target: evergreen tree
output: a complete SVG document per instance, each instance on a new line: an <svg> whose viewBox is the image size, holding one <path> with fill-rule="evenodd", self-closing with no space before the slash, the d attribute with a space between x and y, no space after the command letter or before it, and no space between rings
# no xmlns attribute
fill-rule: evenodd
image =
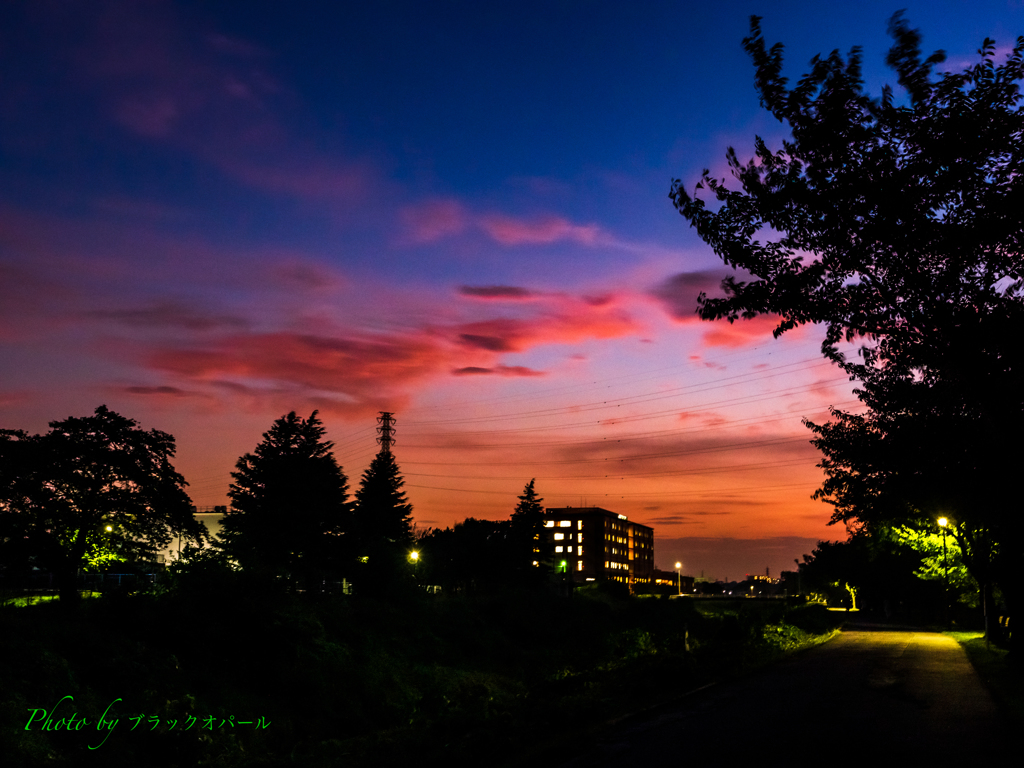
<svg viewBox="0 0 1024 768"><path fill-rule="evenodd" d="M356 492L355 521L358 538L358 556L363 564L362 585L357 585L357 589L372 592L386 591L403 580L408 571L408 557L414 543L411 514L412 508L403 491L404 482L391 450L382 449L375 457L362 477L360 486Z"/></svg>
<svg viewBox="0 0 1024 768"><path fill-rule="evenodd" d="M333 443L323 439L325 431L315 410L308 419L302 419L292 412L276 421L253 452L245 454L238 460L229 493L232 504L222 521L222 530L219 536L221 547L247 571L285 575L305 581L308 590L318 585L325 572L343 569L350 548L351 508L348 498L348 481L332 452Z"/></svg>
<svg viewBox="0 0 1024 768"><path fill-rule="evenodd" d="M511 538L513 561L512 566L516 571L530 570L539 574L547 575L551 566L551 548L544 531L544 514L543 499L537 496L534 478L525 487L522 495L518 496L519 502L511 516Z"/></svg>

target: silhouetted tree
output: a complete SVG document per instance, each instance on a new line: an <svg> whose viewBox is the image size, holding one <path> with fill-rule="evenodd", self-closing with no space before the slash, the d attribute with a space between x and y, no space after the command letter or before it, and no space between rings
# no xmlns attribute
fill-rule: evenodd
<svg viewBox="0 0 1024 768"><path fill-rule="evenodd" d="M23 561L54 572L61 601L77 600L77 572L84 567L100 567L118 561L148 561L176 535L197 543L205 539L205 528L194 518L184 479L170 464L175 452L174 437L162 431L140 429L137 423L100 405L93 416L51 422L49 433L34 436L19 430L0 430L0 546L4 563Z"/></svg>
<svg viewBox="0 0 1024 768"><path fill-rule="evenodd" d="M447 592L479 592L507 586L511 580L519 575L510 569L510 522L482 520L468 518L450 528L429 530L420 539L418 543L422 550L426 576L430 583L440 585Z"/></svg>
<svg viewBox="0 0 1024 768"><path fill-rule="evenodd" d="M890 525L930 527L939 514L950 518L966 564L980 583L999 580L1011 608L1020 603L1024 562L1024 532L1011 479L1020 463L1024 407L1024 146L1024 114L1018 84L1024 76L1024 37L1002 64L995 64L995 42L985 39L978 63L961 72L931 73L945 54L921 55L920 36L897 13L889 24L895 42L887 58L907 96L901 104L887 86L878 100L864 93L860 49L813 60L812 70L791 89L782 75L782 45L767 49L755 16L743 45L754 61L760 102L793 133L777 152L756 137L755 158L743 165L731 147L727 157L741 189L731 189L705 171L697 189L707 188L718 202L714 211L675 181L670 195L679 210L726 263L754 275L752 282L724 281L725 298L699 297L701 318L735 320L766 313L780 317L776 335L808 322L826 325L822 352L861 384L857 394L870 410L860 416L834 410L832 423L812 427L828 478L817 496L836 506L832 521L878 528ZM842 341L862 343L860 361L846 357L838 346Z"/></svg>
<svg viewBox="0 0 1024 768"><path fill-rule="evenodd" d="M941 587L917 576L923 564L922 554L888 529L872 532L862 531L841 542L820 541L811 555L805 555L800 570L804 587L810 591L827 595L832 603L852 607L854 595L858 608L893 614L911 614L915 619L938 620L941 616Z"/></svg>
<svg viewBox="0 0 1024 768"><path fill-rule="evenodd" d="M245 571L286 576L305 582L307 589L317 589L326 572L339 573L349 565L352 514L348 496L348 480L332 453L333 443L324 439L325 430L315 410L307 420L292 412L274 422L254 451L239 458L229 492L232 503L224 517L219 535L220 545Z"/></svg>
<svg viewBox="0 0 1024 768"><path fill-rule="evenodd" d="M363 475L355 496L355 521L362 575L357 590L373 592L386 592L403 581L409 572L408 557L414 542L411 513L412 509L403 491L404 482L392 453L388 450L380 450Z"/></svg>
<svg viewBox="0 0 1024 768"><path fill-rule="evenodd" d="M524 578L532 582L540 582L546 579L551 570L552 550L544 531L544 514L543 499L537 496L534 478L525 487L522 495L518 496L519 501L510 518L510 565L520 579Z"/></svg>

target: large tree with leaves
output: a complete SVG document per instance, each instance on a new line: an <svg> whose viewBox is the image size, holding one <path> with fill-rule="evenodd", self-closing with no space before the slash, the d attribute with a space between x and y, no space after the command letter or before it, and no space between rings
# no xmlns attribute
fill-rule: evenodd
<svg viewBox="0 0 1024 768"><path fill-rule="evenodd" d="M100 406L92 416L50 422L50 431L38 436L15 430L0 430L0 548L4 565L20 562L49 570L56 576L61 602L77 600L77 573L85 567L102 567L115 562L150 560L176 536L199 543L205 539L205 528L194 518L184 479L170 463L175 454L174 437L160 430L142 430L135 421Z"/></svg>
<svg viewBox="0 0 1024 768"><path fill-rule="evenodd" d="M348 496L348 480L332 453L333 443L324 439L325 430L315 410L306 420L291 412L276 421L253 451L238 458L229 492L232 503L223 519L219 536L221 547L247 571L288 577L296 583L304 583L307 589L316 589L327 572L339 573L349 564L345 561L351 550L351 509Z"/></svg>
<svg viewBox="0 0 1024 768"><path fill-rule="evenodd" d="M726 263L753 274L753 281L725 280L725 298L699 297L701 317L731 321L767 313L779 317L776 335L808 322L824 324L823 352L859 383L858 394L869 410L861 416L835 411L832 423L812 426L828 478L817 495L835 506L833 521L855 525L932 525L939 513L951 519L965 562L982 585L995 578L1013 607L1023 600L1024 533L1013 478L1022 458L1019 438L1024 422L1024 198L1024 118L1018 86L1024 74L1024 37L1002 63L997 63L994 41L984 40L977 63L960 72L934 73L944 54L921 55L921 35L896 14L889 25L894 42L887 59L904 91L899 97L887 86L878 99L865 93L860 50L813 59L810 71L791 88L782 73L782 45L766 46L756 16L743 45L754 61L760 102L792 132L775 151L757 136L753 159L743 163L731 147L727 156L739 189L705 173L692 197L677 180L670 194L679 211ZM861 344L859 357L842 354L843 341ZM699 192L706 189L717 203L709 208Z"/></svg>

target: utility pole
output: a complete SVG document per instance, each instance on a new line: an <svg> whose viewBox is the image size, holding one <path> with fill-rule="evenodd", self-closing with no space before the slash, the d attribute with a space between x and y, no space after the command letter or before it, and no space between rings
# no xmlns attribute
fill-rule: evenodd
<svg viewBox="0 0 1024 768"><path fill-rule="evenodd" d="M394 428L395 420L392 413L388 412L380 412L380 416L376 419L379 426L376 429L378 436L376 440L381 447L381 453L387 455L391 453L391 446L395 443L394 434Z"/></svg>

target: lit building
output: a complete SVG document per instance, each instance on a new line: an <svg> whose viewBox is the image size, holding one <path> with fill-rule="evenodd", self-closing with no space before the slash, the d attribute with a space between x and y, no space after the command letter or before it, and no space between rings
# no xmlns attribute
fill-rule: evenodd
<svg viewBox="0 0 1024 768"><path fill-rule="evenodd" d="M579 583L601 580L617 581L628 585L631 591L637 586L651 585L654 571L653 528L628 521L626 516L596 507L567 508L547 508L544 523L554 560L555 570L571 573L573 581Z"/></svg>
<svg viewBox="0 0 1024 768"><path fill-rule="evenodd" d="M661 589L657 590L659 594L671 594L675 593L684 594L692 594L694 591L695 577L680 574L676 571L667 571L655 569L652 575L654 584Z"/></svg>

